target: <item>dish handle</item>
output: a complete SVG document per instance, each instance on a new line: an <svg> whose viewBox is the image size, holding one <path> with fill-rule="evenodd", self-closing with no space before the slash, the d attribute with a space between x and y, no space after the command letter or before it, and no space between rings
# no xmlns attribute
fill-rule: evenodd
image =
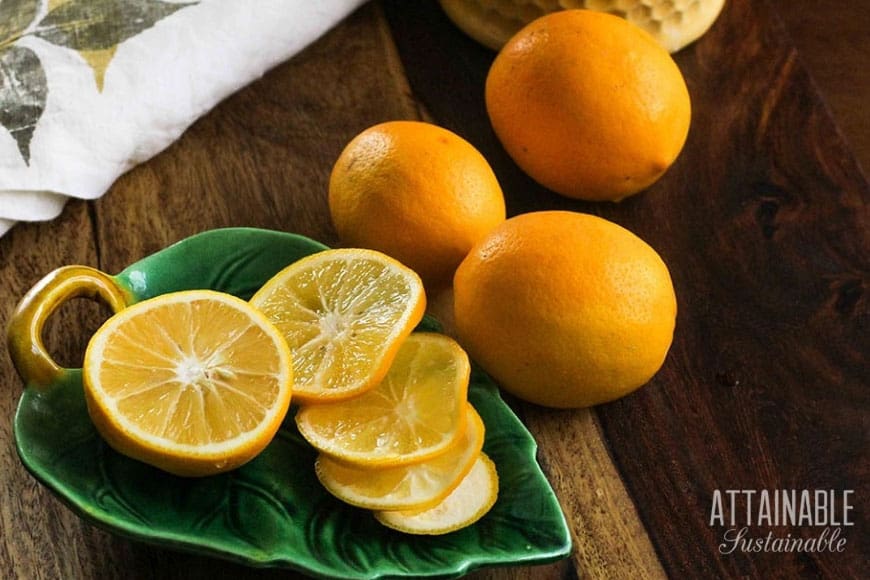
<svg viewBox="0 0 870 580"><path fill-rule="evenodd" d="M132 294L117 283L113 277L99 270L87 266L73 265L59 268L49 273L29 290L21 300L11 317L7 331L7 341L12 361L18 372L27 385L39 388L46 388L68 371L56 363L46 349L42 339L44 324L62 304L74 298L84 297L105 302L114 312L118 312L134 301Z"/></svg>

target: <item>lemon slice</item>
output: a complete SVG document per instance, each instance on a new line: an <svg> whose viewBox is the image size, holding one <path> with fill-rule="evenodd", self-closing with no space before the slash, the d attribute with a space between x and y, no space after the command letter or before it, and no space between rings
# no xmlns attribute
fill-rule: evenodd
<svg viewBox="0 0 870 580"><path fill-rule="evenodd" d="M163 295L128 307L110 318L93 336L84 355L83 377L87 407L99 433L119 452L177 475L188 476L209 475L236 468L254 457L271 441L286 414L292 393L292 365L290 351L276 327L246 302L227 294L210 291L188 291Z"/></svg>
<svg viewBox="0 0 870 580"><path fill-rule="evenodd" d="M397 261L379 252L360 249L340 249L320 252L292 264L274 276L251 298L251 303L273 321L287 340L294 358L295 396L300 403L311 403L338 400L362 393L378 384L387 372L402 342L422 318L426 303L422 282L414 272Z"/></svg>
<svg viewBox="0 0 870 580"><path fill-rule="evenodd" d="M470 371L468 356L455 341L443 335L431 333L415 333L405 340L385 378L378 386L355 398L327 405L304 406L296 415L296 422L303 437L318 450L340 460L371 467L407 464L421 461L441 453L458 440L465 428L465 408Z"/></svg>
<svg viewBox="0 0 870 580"><path fill-rule="evenodd" d="M420 509L438 503L454 489L471 469L480 453L484 442L485 427L480 417L470 404L466 403L466 427L464 436L460 442L445 452L433 458L413 465L382 468L362 468L337 461L324 454L319 455L315 465L318 478L327 490L342 501L358 507L380 510L395 510Z"/></svg>
<svg viewBox="0 0 870 580"><path fill-rule="evenodd" d="M442 535L469 526L484 516L496 502L498 495L498 476L495 466L485 453L480 453L471 470L451 493L442 501L431 508L420 511L376 511L374 514L377 520L386 526L406 533L424 535Z"/></svg>

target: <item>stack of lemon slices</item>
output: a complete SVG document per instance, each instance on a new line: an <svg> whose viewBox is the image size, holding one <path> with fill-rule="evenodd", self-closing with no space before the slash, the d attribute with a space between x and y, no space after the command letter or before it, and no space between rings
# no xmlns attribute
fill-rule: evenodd
<svg viewBox="0 0 870 580"><path fill-rule="evenodd" d="M473 524L491 508L497 498L498 478L493 464L482 451L485 425L467 398L470 367L467 355L454 340L436 333L411 333L423 317L426 301L421 280L413 271L376 250L326 250L290 265L266 283L249 303L224 293L196 290L163 295L121 310L95 333L86 352L83 376L88 410L100 434L119 452L180 476L207 476L237 468L258 455L272 439L287 414L291 398L302 405L295 418L301 434L320 452L314 469L326 490L349 504L370 510L386 526L414 534L442 534Z"/></svg>
<svg viewBox="0 0 870 580"><path fill-rule="evenodd" d="M319 452L315 468L318 479L332 495L354 506L371 510L382 524L408 533L442 534L473 524L491 508L497 498L498 480L494 465L482 451L485 432L484 423L467 399L470 369L468 356L455 341L441 334L411 332L422 318L427 303L421 280L413 271L378 251L354 249L324 251L290 265L265 284L250 301L253 306L271 320L285 338L293 354L294 398L301 406L295 418L301 435Z"/></svg>

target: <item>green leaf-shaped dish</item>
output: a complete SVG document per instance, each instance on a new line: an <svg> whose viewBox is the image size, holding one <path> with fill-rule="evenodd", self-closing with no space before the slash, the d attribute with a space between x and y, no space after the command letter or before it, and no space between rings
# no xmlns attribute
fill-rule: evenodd
<svg viewBox="0 0 870 580"><path fill-rule="evenodd" d="M26 388L15 416L15 437L19 455L26 468L81 516L113 532L153 544L230 559L250 565L289 567L315 576L349 578L420 577L454 577L483 566L546 563L567 556L572 544L559 504L535 460L536 446L532 437L500 397L491 380L483 372L474 371L468 395L487 425L485 450L496 464L500 478L500 496L493 510L475 525L440 537L414 537L384 528L367 512L337 501L322 488L313 472L315 453L299 434L289 418L267 449L251 462L231 473L200 479L180 479L113 452L95 432L85 407L80 370L68 371L46 389ZM326 248L302 236L262 230L234 228L206 232L186 239L129 267L113 279L141 300L178 289L211 288L247 298L277 271L301 257ZM437 323L426 319L423 324L428 330L437 329Z"/></svg>

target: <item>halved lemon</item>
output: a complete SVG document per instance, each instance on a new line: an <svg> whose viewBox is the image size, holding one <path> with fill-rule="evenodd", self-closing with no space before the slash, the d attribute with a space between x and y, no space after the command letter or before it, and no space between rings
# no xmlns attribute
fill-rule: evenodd
<svg viewBox="0 0 870 580"><path fill-rule="evenodd" d="M455 341L443 335L431 333L414 333L403 342L386 376L376 387L355 398L326 405L303 406L296 416L297 425L304 438L319 451L340 460L368 467L402 465L418 462L442 453L458 441L465 428L465 408L470 371L469 357Z"/></svg>
<svg viewBox="0 0 870 580"><path fill-rule="evenodd" d="M451 493L442 501L431 508L420 511L376 511L374 514L377 520L386 526L406 533L424 535L436 535L445 534L468 526L476 522L488 512L496 502L498 495L498 475L494 464L485 453L480 453L471 470Z"/></svg>
<svg viewBox="0 0 870 580"><path fill-rule="evenodd" d="M406 466L379 468L364 468L337 461L322 453L318 458L315 467L318 478L327 490L342 501L358 507L380 510L402 510L421 509L438 503L454 489L471 469L480 453L484 442L485 426L478 414L470 404L466 403L466 427L464 436L459 443L444 453L425 461Z"/></svg>
<svg viewBox="0 0 870 580"><path fill-rule="evenodd" d="M312 403L338 400L359 394L377 385L386 374L401 344L422 318L426 304L422 282L417 274L397 261L377 251L358 249L339 249L324 251L295 262L274 276L251 298L251 303L273 321L286 338L294 358L295 396L300 403Z"/></svg>
<svg viewBox="0 0 870 580"><path fill-rule="evenodd" d="M227 294L198 290L167 294L130 306L110 318L93 336L84 355L83 377L87 407L99 433L119 452L180 476L205 476L233 469L248 461L265 448L279 428L289 406L292 390L292 357L280 332L247 302Z"/></svg>

